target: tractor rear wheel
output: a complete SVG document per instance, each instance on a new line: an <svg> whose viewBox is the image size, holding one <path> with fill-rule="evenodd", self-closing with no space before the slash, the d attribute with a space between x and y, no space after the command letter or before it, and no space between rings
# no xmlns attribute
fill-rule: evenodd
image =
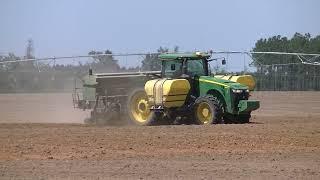
<svg viewBox="0 0 320 180"><path fill-rule="evenodd" d="M127 112L132 123L139 125L145 125L143 126L150 125L154 125L157 120L157 116L159 116L154 112L150 110L150 107L148 103L148 99L147 95L143 89L136 89L138 90L134 90L129 96L128 101Z"/></svg>
<svg viewBox="0 0 320 180"><path fill-rule="evenodd" d="M217 124L222 122L223 110L223 109L222 105L218 99L218 98L211 96L207 96L203 97L198 97L200 98L196 99L194 109L194 115L195 123L200 125Z"/></svg>

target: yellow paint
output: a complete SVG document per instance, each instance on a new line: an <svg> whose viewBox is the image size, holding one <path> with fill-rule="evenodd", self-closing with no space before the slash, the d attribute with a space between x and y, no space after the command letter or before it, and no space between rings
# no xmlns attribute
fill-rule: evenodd
<svg viewBox="0 0 320 180"><path fill-rule="evenodd" d="M131 113L134 118L134 120L138 122L139 123L145 123L148 119L150 115L150 108L148 104L147 95L144 93L146 92L141 91L133 96L130 102L130 109Z"/></svg>
<svg viewBox="0 0 320 180"><path fill-rule="evenodd" d="M211 112L209 104L205 102L203 102L199 104L196 110L197 117L201 122L203 124L208 124L213 117L213 113Z"/></svg>
<svg viewBox="0 0 320 180"><path fill-rule="evenodd" d="M223 79L228 80L239 83L245 85L249 87L249 90L254 90L254 89L256 85L255 81L253 77L254 76L248 75L241 75L237 76L225 75L227 76L221 75L216 75L215 77Z"/></svg>
<svg viewBox="0 0 320 180"><path fill-rule="evenodd" d="M149 104L159 105L163 105L165 107L181 107L184 103L188 93L189 93L190 87L188 80L184 79L169 79L163 78L165 79L159 79L147 81L145 85L145 90L148 96Z"/></svg>

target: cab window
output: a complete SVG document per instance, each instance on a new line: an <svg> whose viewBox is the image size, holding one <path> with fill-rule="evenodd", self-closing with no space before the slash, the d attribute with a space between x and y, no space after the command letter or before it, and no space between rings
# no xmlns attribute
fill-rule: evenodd
<svg viewBox="0 0 320 180"><path fill-rule="evenodd" d="M203 62L200 60L189 60L187 63L187 70L188 75L193 76L197 75L200 76L204 76L205 74Z"/></svg>
<svg viewBox="0 0 320 180"><path fill-rule="evenodd" d="M164 70L163 68L164 77L176 77L181 75L182 73L182 60L172 60L168 61L164 60L163 63L164 63L163 66Z"/></svg>

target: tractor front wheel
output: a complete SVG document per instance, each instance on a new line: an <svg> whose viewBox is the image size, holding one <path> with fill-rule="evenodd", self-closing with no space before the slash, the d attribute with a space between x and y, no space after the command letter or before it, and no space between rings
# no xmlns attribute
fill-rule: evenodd
<svg viewBox="0 0 320 180"><path fill-rule="evenodd" d="M196 99L194 109L194 115L195 123L200 125L217 124L222 122L223 113L223 109L221 104L219 100L215 97L211 96L207 96L203 97L198 97L200 98Z"/></svg>

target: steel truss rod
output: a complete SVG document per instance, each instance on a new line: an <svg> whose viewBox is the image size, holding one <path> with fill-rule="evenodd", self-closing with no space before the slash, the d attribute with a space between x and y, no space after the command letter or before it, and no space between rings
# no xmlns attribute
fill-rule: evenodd
<svg viewBox="0 0 320 180"><path fill-rule="evenodd" d="M294 55L311 56L320 56L320 54L312 53L308 54L310 53L296 53L280 52L262 52L246 51L214 51L211 53L216 54L266 54L283 55Z"/></svg>
<svg viewBox="0 0 320 180"><path fill-rule="evenodd" d="M147 55L151 55L160 54L158 53L124 53L122 54L103 54L87 55L69 56L51 57L39 58L25 59L15 60L5 61L1 61L0 64L10 63L21 62L25 62L42 61L56 60L65 59L83 58L91 58L105 56L138 56Z"/></svg>
<svg viewBox="0 0 320 180"><path fill-rule="evenodd" d="M244 51L214 51L213 54L245 54L249 56L252 60L256 62L261 66L265 66L280 65L282 66L287 65L301 64L314 65L320 65L320 62L311 62L311 60L314 60L320 57L320 54L312 53L297 53L279 52L262 52ZM296 63L278 64L266 65L262 64L259 62L259 58L254 58L252 55L254 54L261 54L261 56L269 54L270 55L288 55L297 56L301 63ZM313 56L313 57L309 59L305 58L305 56ZM303 60L304 59L306 60Z"/></svg>
<svg viewBox="0 0 320 180"><path fill-rule="evenodd" d="M105 54L85 55L72 56L48 57L42 58L24 59L16 60L4 61L0 61L0 64L23 62L45 61L53 60L53 61L62 59L66 59L85 58L91 58L105 56L115 56L113 57L120 56L136 56L153 55L157 55L161 53L120 53L118 54ZM250 56L252 58L251 54L259 54L263 55L267 54L282 55L287 55L306 56L314 56L319 57L320 55L320 54L297 53L277 52L262 52L244 51L207 51L213 54L246 54ZM318 64L316 61L315 64Z"/></svg>

